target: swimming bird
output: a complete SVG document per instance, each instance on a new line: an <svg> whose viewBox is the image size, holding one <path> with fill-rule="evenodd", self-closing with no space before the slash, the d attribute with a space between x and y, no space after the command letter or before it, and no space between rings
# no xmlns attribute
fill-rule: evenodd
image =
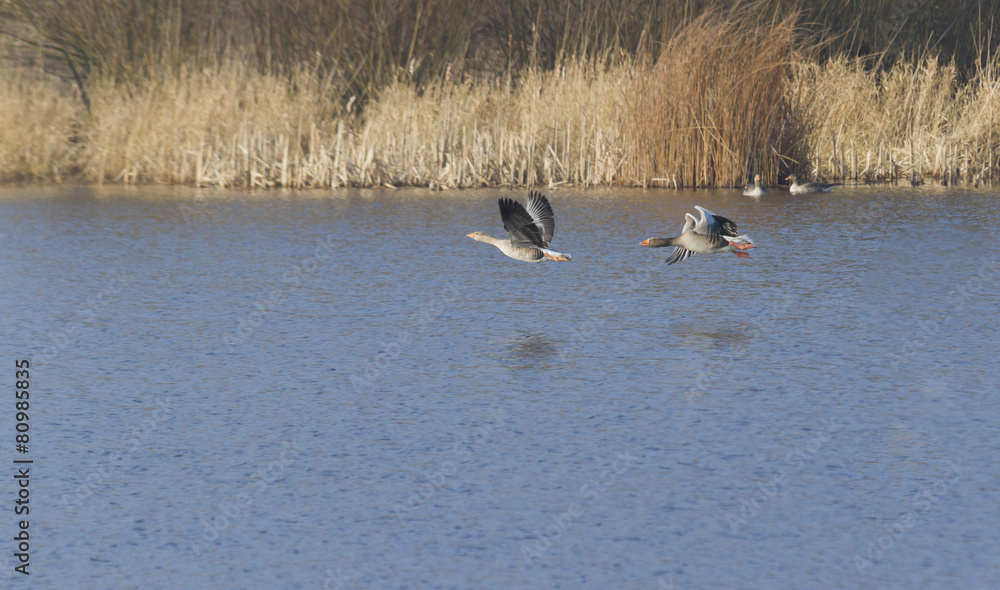
<svg viewBox="0 0 1000 590"><path fill-rule="evenodd" d="M765 190L760 183L760 174L755 175L753 184L747 184L743 192L743 196L749 196L758 197L763 196L767 194Z"/></svg>
<svg viewBox="0 0 1000 590"><path fill-rule="evenodd" d="M557 252L548 248L554 232L554 214L546 196L533 191L528 195L527 208L511 198L499 198L499 207L504 228L509 235L509 239L499 239L478 231L466 235L472 239L494 245L510 258L522 261L535 263L549 259L557 261L571 261L571 255Z"/></svg>
<svg viewBox="0 0 1000 590"><path fill-rule="evenodd" d="M668 265L683 260L697 253L711 254L716 253L732 252L739 257L751 258L744 250L755 248L753 241L746 235L740 235L735 222L720 215L715 214L699 206L694 207L702 214L699 220L689 213L685 213L685 222L681 234L674 238L652 238L642 241L640 245L651 247L662 247L673 246L674 249L665 261Z"/></svg>
<svg viewBox="0 0 1000 590"><path fill-rule="evenodd" d="M792 184L789 189L791 194L805 194L810 193L829 192L833 187L841 185L839 183L827 183L811 182L802 184L798 184L797 175L792 174L785 179L790 180Z"/></svg>

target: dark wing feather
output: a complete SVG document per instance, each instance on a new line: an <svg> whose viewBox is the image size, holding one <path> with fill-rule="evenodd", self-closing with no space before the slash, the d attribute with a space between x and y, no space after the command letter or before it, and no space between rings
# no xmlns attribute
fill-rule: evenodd
<svg viewBox="0 0 1000 590"><path fill-rule="evenodd" d="M529 247L545 247L541 231L528 211L518 202L508 198L499 198L499 205L504 227L510 237L511 243L516 246Z"/></svg>
<svg viewBox="0 0 1000 590"><path fill-rule="evenodd" d="M721 228L720 235L734 236L738 235L736 223L729 219L719 215L714 215L717 227Z"/></svg>
<svg viewBox="0 0 1000 590"><path fill-rule="evenodd" d="M550 204L545 196L533 190L529 195L526 208L541 232L544 246L548 246L554 234L554 214Z"/></svg>
<svg viewBox="0 0 1000 590"><path fill-rule="evenodd" d="M715 214L699 206L694 207L701 212L702 218L694 231L700 233L707 235L725 235L734 236L738 234L736 223L729 219L720 215Z"/></svg>
<svg viewBox="0 0 1000 590"><path fill-rule="evenodd" d="M670 255L666 258L665 262L668 264L672 264L681 261L685 260L691 256L692 256L696 253L686 249L678 246L674 248Z"/></svg>

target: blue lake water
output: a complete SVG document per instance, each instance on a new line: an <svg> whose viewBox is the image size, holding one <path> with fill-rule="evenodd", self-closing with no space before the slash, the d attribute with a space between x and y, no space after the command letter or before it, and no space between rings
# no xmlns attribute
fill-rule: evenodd
<svg viewBox="0 0 1000 590"><path fill-rule="evenodd" d="M156 188L10 188L0 191L0 375L13 385L16 359L30 359L30 451L16 453L13 388L0 412L4 470L0 587L69 588L961 588L1000 587L1000 427L1000 271L998 191L971 188L840 187L826 195L793 197L777 189L759 201L731 191L548 190L557 222L552 248L574 255L571 263L522 264L464 236L475 229L502 237L497 197L526 198L525 191L423 191L247 192ZM736 221L758 244L749 261L725 253L664 265L667 251L639 247L643 238L674 236L696 203ZM31 458L30 579L15 572L14 459Z"/></svg>

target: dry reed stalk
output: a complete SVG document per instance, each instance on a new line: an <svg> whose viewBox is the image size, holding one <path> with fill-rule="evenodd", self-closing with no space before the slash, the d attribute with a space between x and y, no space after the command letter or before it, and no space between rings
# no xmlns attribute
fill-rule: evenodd
<svg viewBox="0 0 1000 590"><path fill-rule="evenodd" d="M638 66L628 102L627 168L630 176L645 184L649 178L679 175L685 186L740 186L753 173L760 173L766 183L773 184L777 179L781 155L795 154L795 130L798 125L791 113L791 103L783 90L795 53L797 15L792 13L779 22L759 23L748 14L736 11L725 17L716 12L709 12L683 28L663 50L653 66Z"/></svg>
<svg viewBox="0 0 1000 590"><path fill-rule="evenodd" d="M614 180L614 174L607 169L613 153L621 147L607 139L619 137L619 121L615 114L623 68L612 68L586 79L582 64L569 64L562 73L529 73L519 86L510 90L486 84L451 84L440 82L420 94L409 84L398 84L390 87L366 114L379 155L391 177L399 178L412 170L415 177L441 186L472 186L491 185L532 186L539 183L573 182L588 184ZM563 136L559 129L571 129L573 119L579 120L580 133ZM592 114L593 124L588 119L587 112ZM552 158L559 163L553 168Z"/></svg>
<svg viewBox="0 0 1000 590"><path fill-rule="evenodd" d="M861 149L878 154L875 169L868 163L864 170L875 179L896 179L900 170L907 170L928 177L954 176L949 154L959 145L980 145L988 136L993 126L985 123L997 108L990 98L990 72L987 67L972 81L959 89L954 65L942 65L932 56L916 62L900 62L881 75L873 71L861 60L835 59L822 66L807 63L797 67L793 84L802 87L810 100L804 101L803 111L814 124L810 132L811 158L817 157L824 141L841 141L848 136ZM989 162L989 154L973 149L970 162Z"/></svg>
<svg viewBox="0 0 1000 590"><path fill-rule="evenodd" d="M77 123L84 110L63 85L47 77L37 64L16 68L10 56L10 47L4 44L0 49L0 149L0 181L58 181L75 167L78 148Z"/></svg>

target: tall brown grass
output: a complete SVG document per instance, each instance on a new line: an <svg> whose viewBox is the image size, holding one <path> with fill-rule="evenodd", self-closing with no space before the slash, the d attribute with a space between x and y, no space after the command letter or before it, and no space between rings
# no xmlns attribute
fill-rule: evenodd
<svg viewBox="0 0 1000 590"><path fill-rule="evenodd" d="M621 98L627 78L624 68L602 70L577 62L556 72L530 74L517 88L496 81L451 83L446 78L420 92L410 83L394 83L361 116L351 113L337 117L333 106L325 100L321 81L308 71L300 72L293 91L283 78L263 76L234 62L218 70L186 73L168 82L128 95L112 82L96 86L80 163L86 180L130 183L157 182L261 188L411 185L454 187L503 185L528 186L540 183L603 184L617 182L623 149L621 131Z"/></svg>
<svg viewBox="0 0 1000 590"><path fill-rule="evenodd" d="M228 59L212 64L184 65L138 82L94 75L87 82L92 104L88 113L73 85L52 76L40 61L0 61L0 179L207 185L256 188L420 185L442 187L618 184L640 186L665 182L673 186L740 186L758 172L771 185L788 172L824 178L894 179L920 176L974 182L997 176L1000 128L1000 55L983 62L967 82L955 67L932 57L901 60L885 71L862 59L837 58L821 64L810 54L793 14L769 20L750 10L709 13L692 20L648 60L625 54L561 58L556 66L465 77L448 68L422 82L401 71L360 110L358 95L343 96L342 81L307 63L263 73L253 60Z"/></svg>
<svg viewBox="0 0 1000 590"><path fill-rule="evenodd" d="M809 175L840 179L891 180L928 177L975 182L996 176L997 144L1000 127L1000 58L996 57L980 67L968 83L960 85L955 65L941 65L934 56L902 62L883 74L875 70L862 60L836 59L822 66L811 63L799 63L787 90L800 103L807 125L808 160L799 170Z"/></svg>
<svg viewBox="0 0 1000 590"><path fill-rule="evenodd" d="M471 37L486 3L480 0L317 0L239 0L233 4L239 7L235 25L247 29L250 42L236 43L255 58L258 72L271 75L288 74L305 64L330 86L337 103L355 96L358 104L365 104L385 87L403 78L420 85L441 75L450 67L459 70L471 42Z"/></svg>
<svg viewBox="0 0 1000 590"><path fill-rule="evenodd" d="M945 146L939 145L937 150L943 154L936 162L940 162L940 167L934 169L933 173L944 177L970 179L974 182L985 179L1000 177L1000 145L1000 60L1000 56L995 56L991 61L981 64L972 82L961 88L957 99L961 105L961 115L954 125L952 145L962 146L958 149L952 148L950 161L943 156Z"/></svg>
<svg viewBox="0 0 1000 590"><path fill-rule="evenodd" d="M8 182L60 180L73 174L79 145L78 130L82 107L65 85L47 76L37 63L31 62L14 68L8 53L9 48L0 47L0 181Z"/></svg>
<svg viewBox="0 0 1000 590"><path fill-rule="evenodd" d="M439 83L421 94L405 84L391 87L367 113L361 140L368 143L390 183L466 186L504 185L527 186L568 182L585 185L617 183L624 149L621 127L622 97L629 83L625 68L597 68L587 62L577 61L556 71L528 73L519 85L513 89L502 83Z"/></svg>
<svg viewBox="0 0 1000 590"><path fill-rule="evenodd" d="M331 184L311 165L325 147L319 137L328 138L337 125L332 116L336 106L324 98L324 85L314 74L305 70L290 78L262 75L235 61L214 69L191 72L184 70L158 84L127 92L116 82L108 80L93 86L92 111L86 119L85 148L80 156L83 175L89 181L180 183L203 185L261 187L276 186L321 186Z"/></svg>
<svg viewBox="0 0 1000 590"><path fill-rule="evenodd" d="M658 177L684 186L741 186L748 176L758 172L766 183L774 184L784 161L799 158L800 123L784 90L793 64L797 60L795 12L773 22L757 23L750 12L728 13L708 12L687 26L664 48L654 66L637 66L636 83L628 101L629 113L628 172L633 182L644 184Z"/></svg>
<svg viewBox="0 0 1000 590"><path fill-rule="evenodd" d="M924 0L873 0L861 3L824 0L679 1L645 0L511 0L503 3L484 0L67 0L6 0L0 3L0 31L37 45L76 85L85 104L92 84L110 78L120 83L139 84L187 70L216 67L226 59L239 58L264 75L288 75L306 64L337 89L336 102L354 95L361 106L404 75L421 87L449 70L454 74L520 74L532 68L555 69L574 59L606 61L610 56L655 57L660 47L669 43L675 32L705 11L718 12L720 6L763 20L800 11L802 26L821 38L825 55L882 55L887 63L909 53L923 51L931 38L942 54L955 57L962 81L989 51L982 41L1000 37L1000 4L990 0L956 0L947 3Z"/></svg>
<svg viewBox="0 0 1000 590"><path fill-rule="evenodd" d="M131 89L196 70L218 67L231 59L239 59L264 76L285 76L290 85L300 69L309 68L339 99L355 95L361 104L404 74L419 83L443 73L449 65L458 67L469 50L470 37L488 3L478 0L230 0L6 0L0 4L0 31L44 49L51 66L57 66L75 83L86 106L93 86L111 81Z"/></svg>
<svg viewBox="0 0 1000 590"><path fill-rule="evenodd" d="M113 79L119 83L135 86L159 76L176 74L182 66L203 65L212 62L226 46L226 29L221 19L225 11L222 3L198 0L58 0L7 0L0 9L0 30L40 48L52 64L57 64L64 76L74 82L85 106L89 107L89 83L92 78Z"/></svg>

